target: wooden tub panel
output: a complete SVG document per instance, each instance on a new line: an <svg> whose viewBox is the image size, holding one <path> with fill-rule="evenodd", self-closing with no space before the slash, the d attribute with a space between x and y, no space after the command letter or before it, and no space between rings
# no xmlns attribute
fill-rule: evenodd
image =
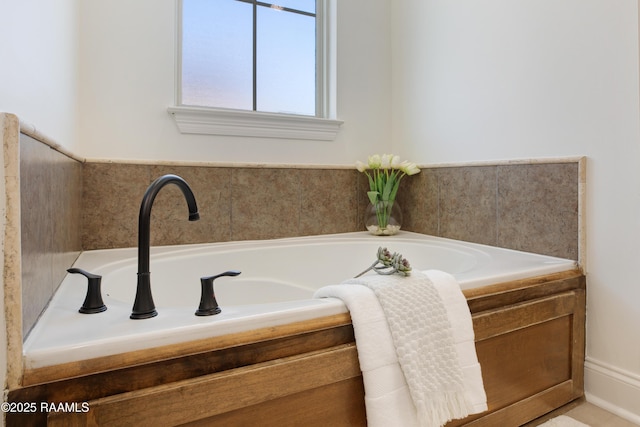
<svg viewBox="0 0 640 427"><path fill-rule="evenodd" d="M364 389L361 376L339 382L259 404L184 425L191 427L209 427L213 425L229 427L245 427L259 424L262 427L330 427L366 427L366 415L363 397ZM322 405L317 404L324 401Z"/></svg>
<svg viewBox="0 0 640 427"><path fill-rule="evenodd" d="M361 376L355 345L351 344L335 348L263 363L187 380L94 400L89 402L90 411L83 413L49 413L48 426L91 426L128 427L134 425L175 426L212 417L242 409L245 425L249 421L256 422L255 415L250 408L265 402L275 401L277 407L286 414L291 412L289 399L282 398L327 386ZM310 412L323 412L315 410L319 406L317 400L305 409ZM261 413L259 425L270 425L261 423L265 418Z"/></svg>
<svg viewBox="0 0 640 427"><path fill-rule="evenodd" d="M571 355L570 316L557 319L495 337L477 343L478 358L482 368L485 387L490 411L499 409L561 383L571 378Z"/></svg>
<svg viewBox="0 0 640 427"><path fill-rule="evenodd" d="M481 427L518 426L545 414L583 395L583 385L585 322L585 290L578 288L570 292L520 303L510 307L473 314L477 355L482 368L483 379L489 407L487 412L447 423L446 427L468 426Z"/></svg>

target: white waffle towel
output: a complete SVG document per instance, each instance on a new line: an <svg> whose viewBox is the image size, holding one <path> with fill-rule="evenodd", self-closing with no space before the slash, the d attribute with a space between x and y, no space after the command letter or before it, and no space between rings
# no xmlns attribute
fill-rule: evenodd
<svg viewBox="0 0 640 427"><path fill-rule="evenodd" d="M458 293L462 295L453 278L445 273L432 271L425 274L413 271L410 277L370 275L348 281L344 284L324 287L316 293L316 297L336 297L342 299L349 308L353 323L365 388L368 425L372 427L383 426L424 427L441 426L450 420L486 410L486 398L473 343L473 331L466 302L462 296L468 319L453 322L462 330L454 331L448 317L460 308L448 310L442 298L456 302L450 287L452 278ZM448 291L440 291L429 275L448 283L445 287ZM472 358L468 353L470 337L473 350Z"/></svg>

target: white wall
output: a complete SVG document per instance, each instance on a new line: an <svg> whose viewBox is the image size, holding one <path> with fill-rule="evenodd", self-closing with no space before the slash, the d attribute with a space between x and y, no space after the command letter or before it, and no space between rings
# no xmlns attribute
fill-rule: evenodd
<svg viewBox="0 0 640 427"><path fill-rule="evenodd" d="M373 152L381 151L390 145L390 119L389 6L387 0L338 2L338 106L338 118L345 122L336 141L303 141L193 135L180 135L166 108L174 105L176 9L176 0L117 0L105 2L82 2L80 9L81 30L80 51L80 137L82 141L81 155L90 158L276 163L351 164Z"/></svg>
<svg viewBox="0 0 640 427"><path fill-rule="evenodd" d="M65 146L72 150L77 149L76 130L77 57L77 13L76 0L60 0L53 2L47 0L21 1L0 0L0 112L14 113L23 121L33 124L57 141L65 141ZM6 331L3 315L0 322L0 383L4 391L6 385ZM4 237L4 214L6 210L4 192L4 180L0 186L0 233ZM0 310L4 311L4 297L0 302ZM0 426L4 425L4 413L0 417ZM3 132L0 128L0 145L3 139ZM0 278L1 296L4 288Z"/></svg>
<svg viewBox="0 0 640 427"><path fill-rule="evenodd" d="M640 418L640 283L637 266L640 260L640 127L638 17L638 1L580 0L473 0L452 2L447 0L394 0L392 27L393 77L393 112L392 129L394 150L419 163L437 163L583 155L587 156L587 230L588 262L587 391L589 399L638 422Z"/></svg>
<svg viewBox="0 0 640 427"><path fill-rule="evenodd" d="M45 0L14 1L10 0L0 0L0 111L16 114L21 120L34 125L56 141L64 141L64 145L73 150L78 148L76 137L77 49L78 31L77 0L58 0L54 2Z"/></svg>

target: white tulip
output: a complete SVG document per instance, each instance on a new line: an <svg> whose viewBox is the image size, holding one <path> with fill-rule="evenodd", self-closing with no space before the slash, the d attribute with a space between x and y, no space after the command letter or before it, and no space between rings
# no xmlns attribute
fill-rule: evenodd
<svg viewBox="0 0 640 427"><path fill-rule="evenodd" d="M407 162L409 161L405 161L400 164L400 165L399 169L403 172L408 175L412 175L416 174L420 172L420 170L415 163Z"/></svg>
<svg viewBox="0 0 640 427"><path fill-rule="evenodd" d="M392 154L383 154L381 161L382 161L382 166L381 164L382 169L388 169L391 167L391 163L393 156Z"/></svg>
<svg viewBox="0 0 640 427"><path fill-rule="evenodd" d="M381 164L382 166L382 161L380 155L376 154L368 158L368 162L369 168L374 169L380 168Z"/></svg>

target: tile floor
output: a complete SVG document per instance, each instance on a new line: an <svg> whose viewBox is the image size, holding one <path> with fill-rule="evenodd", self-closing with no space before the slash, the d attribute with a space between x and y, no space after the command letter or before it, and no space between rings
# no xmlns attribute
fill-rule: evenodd
<svg viewBox="0 0 640 427"><path fill-rule="evenodd" d="M640 427L636 424L626 420L586 401L582 400L569 404L545 416L526 424L522 427L534 427L539 425L551 418L561 415L568 416L576 420L586 424L592 427Z"/></svg>
<svg viewBox="0 0 640 427"><path fill-rule="evenodd" d="M587 424L592 427L638 427L638 425L617 416L607 411L587 402L581 403L564 414L565 415Z"/></svg>

